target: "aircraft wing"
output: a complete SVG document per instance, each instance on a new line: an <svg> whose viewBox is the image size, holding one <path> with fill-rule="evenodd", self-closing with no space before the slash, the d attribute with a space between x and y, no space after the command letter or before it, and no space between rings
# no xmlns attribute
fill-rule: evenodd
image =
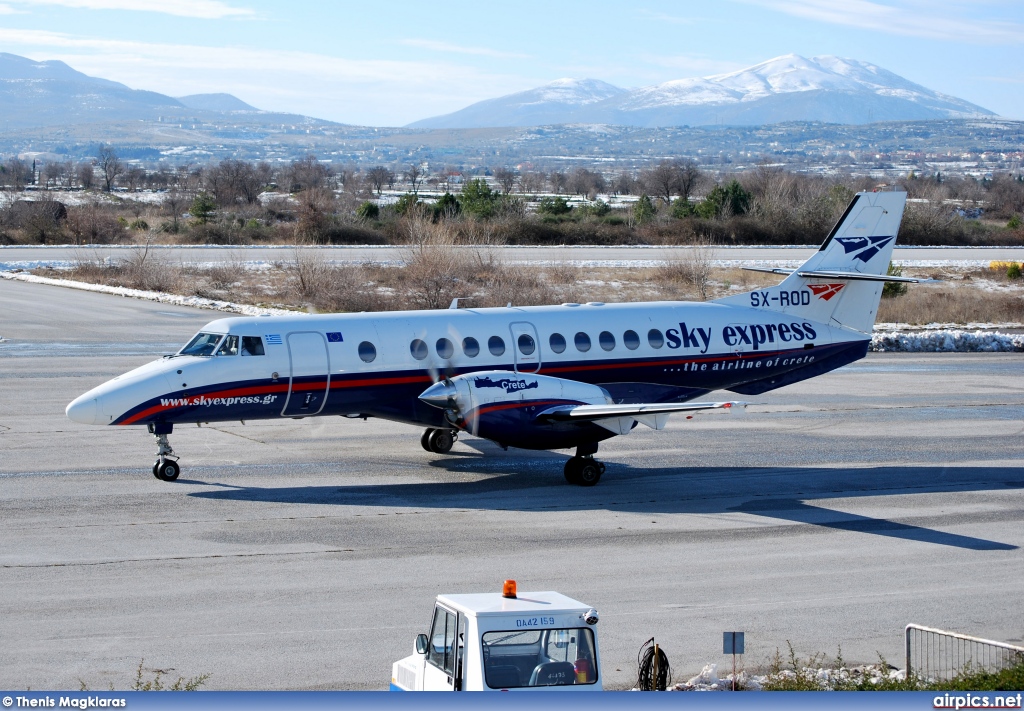
<svg viewBox="0 0 1024 711"><path fill-rule="evenodd" d="M750 403L737 401L724 402L701 402L645 404L599 405L560 405L545 410L537 415L537 419L550 422L591 422L618 434L625 434L633 428L635 421L657 430L663 429L669 415L674 413L714 409L728 409L734 407L745 407Z"/></svg>

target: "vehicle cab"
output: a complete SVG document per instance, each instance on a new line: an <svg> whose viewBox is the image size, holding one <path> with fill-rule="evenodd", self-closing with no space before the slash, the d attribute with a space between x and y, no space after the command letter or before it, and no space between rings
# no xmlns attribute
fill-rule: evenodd
<svg viewBox="0 0 1024 711"><path fill-rule="evenodd" d="M428 633L416 636L414 654L393 664L390 689L394 691L469 690L523 691L536 690L561 691L602 691L596 628L599 614L590 606L556 592L517 592L515 581L506 581L502 593L453 594L438 595Z"/></svg>

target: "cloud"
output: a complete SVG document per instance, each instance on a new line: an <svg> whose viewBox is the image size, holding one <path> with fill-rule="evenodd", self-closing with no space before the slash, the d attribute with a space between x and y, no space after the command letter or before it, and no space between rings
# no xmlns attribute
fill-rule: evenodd
<svg viewBox="0 0 1024 711"><path fill-rule="evenodd" d="M0 46L21 47L35 59L58 59L85 73L121 82L135 89L148 89L175 96L199 93L228 92L261 109L302 114L344 122L371 125L402 125L431 115L447 113L483 99L493 97L496 91L518 91L528 88L520 77L481 72L473 67L442 61L363 60L307 52L142 42L79 36L42 30L0 28Z"/></svg>
<svg viewBox="0 0 1024 711"><path fill-rule="evenodd" d="M980 19L970 14L970 8L961 16L944 15L941 7L931 3L927 8L915 2L888 5L868 0L845 0L841 4L831 0L739 0L797 17L843 26L905 36L978 43L1014 44L1024 41L1024 25L1013 22Z"/></svg>
<svg viewBox="0 0 1024 711"><path fill-rule="evenodd" d="M47 5L78 9L101 10L136 11L151 12L183 17L206 19L221 19L233 17L247 17L256 15L252 9L232 7L219 0L147 0L143 3L139 0L9 0L18 3L29 4L33 6ZM0 14L10 14L1 10Z"/></svg>
<svg viewBox="0 0 1024 711"><path fill-rule="evenodd" d="M0 15L26 14L26 12L22 10L18 10L6 4L0 4Z"/></svg>
<svg viewBox="0 0 1024 711"><path fill-rule="evenodd" d="M398 42L407 46L415 47L437 52L485 56L500 58L515 58L522 59L529 58L529 55L504 52L487 48L461 46L437 41L422 39L406 39Z"/></svg>
<svg viewBox="0 0 1024 711"><path fill-rule="evenodd" d="M671 24L684 25L690 25L695 23L694 19L675 16L664 13L643 9L639 9L638 14L646 18L655 20Z"/></svg>

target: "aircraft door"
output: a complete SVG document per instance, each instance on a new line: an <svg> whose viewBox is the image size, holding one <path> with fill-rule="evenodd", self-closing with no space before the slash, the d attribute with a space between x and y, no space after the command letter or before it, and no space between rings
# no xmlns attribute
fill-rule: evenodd
<svg viewBox="0 0 1024 711"><path fill-rule="evenodd" d="M530 322L515 322L510 325L512 340L512 348L515 360L515 371L521 373L537 373L541 366L541 345L536 329Z"/></svg>
<svg viewBox="0 0 1024 711"><path fill-rule="evenodd" d="M287 340L291 371L289 382L289 392L281 416L300 417L318 414L325 405L330 383L330 369L327 345L323 335L315 332L288 333Z"/></svg>

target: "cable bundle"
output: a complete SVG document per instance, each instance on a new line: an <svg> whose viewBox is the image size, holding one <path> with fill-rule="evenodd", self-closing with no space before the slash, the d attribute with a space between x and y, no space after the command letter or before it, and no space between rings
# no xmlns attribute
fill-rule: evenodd
<svg viewBox="0 0 1024 711"><path fill-rule="evenodd" d="M653 636L641 648L638 654L638 672L637 688L642 691L659 690L664 692L671 683L671 670L667 657L661 648L654 643Z"/></svg>

